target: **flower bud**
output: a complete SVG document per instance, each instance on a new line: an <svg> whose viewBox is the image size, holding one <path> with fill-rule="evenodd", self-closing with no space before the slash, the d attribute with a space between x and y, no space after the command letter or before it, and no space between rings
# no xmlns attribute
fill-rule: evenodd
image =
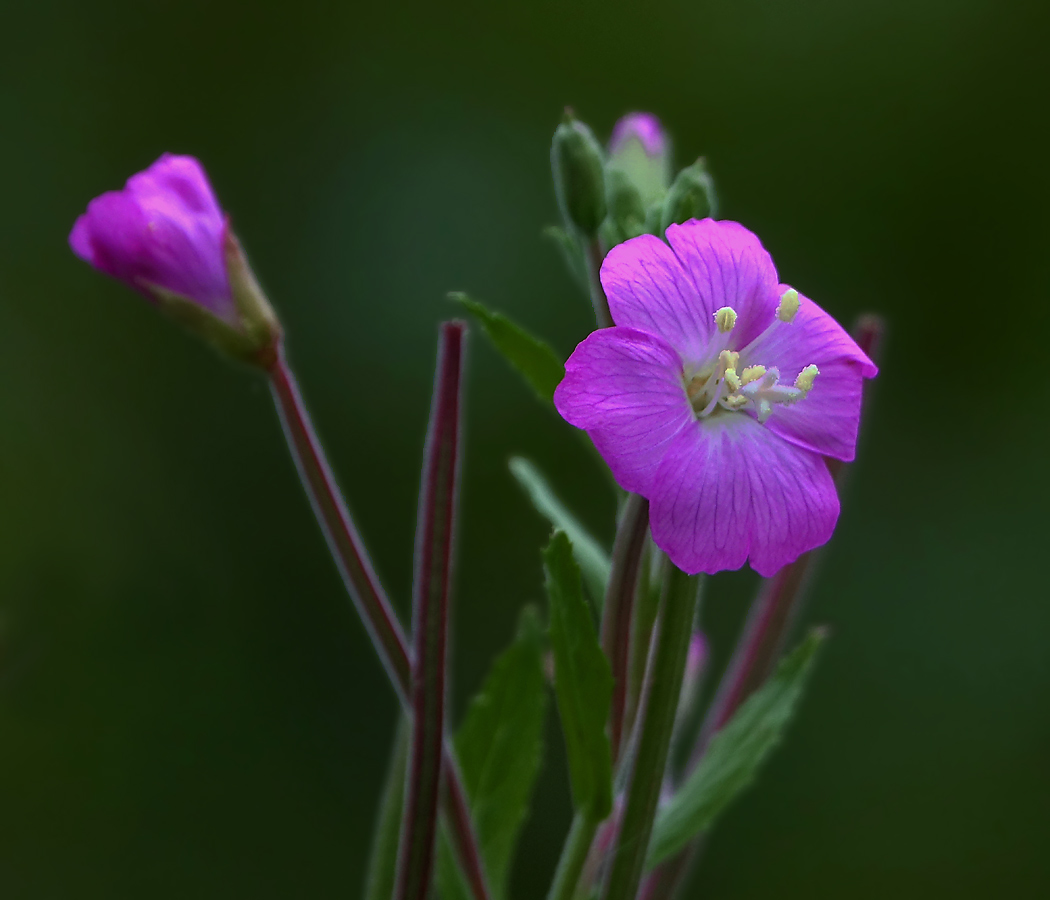
<svg viewBox="0 0 1050 900"><path fill-rule="evenodd" d="M657 117L649 113L635 112L624 116L615 125L609 144L609 168L622 172L637 189L644 207L649 206L663 197L671 181L671 151L670 142Z"/></svg>
<svg viewBox="0 0 1050 900"><path fill-rule="evenodd" d="M602 149L589 128L566 111L565 119L557 128L552 142L551 157L552 170L558 204L565 221L589 238L594 236L606 215L606 205L603 167L604 163Z"/></svg>
<svg viewBox="0 0 1050 900"><path fill-rule="evenodd" d="M278 320L256 281L199 162L194 157L163 154L151 167L131 177L123 190L108 192L90 201L86 212L77 219L68 239L74 252L94 267L132 287L174 319L228 355L264 367L271 359L281 332Z"/></svg>
<svg viewBox="0 0 1050 900"><path fill-rule="evenodd" d="M693 219L702 219L716 216L717 206L713 182L702 157L692 165L681 170L670 187L663 203L661 219L661 232L672 224L680 224Z"/></svg>
<svg viewBox="0 0 1050 900"><path fill-rule="evenodd" d="M638 189L622 170L609 166L605 172L607 216L601 227L603 242L608 248L644 233L646 229L646 210Z"/></svg>

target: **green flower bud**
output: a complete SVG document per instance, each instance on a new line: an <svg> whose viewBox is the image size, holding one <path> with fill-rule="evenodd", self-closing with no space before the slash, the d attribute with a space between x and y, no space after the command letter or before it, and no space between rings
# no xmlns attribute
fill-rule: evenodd
<svg viewBox="0 0 1050 900"><path fill-rule="evenodd" d="M607 216L601 227L600 232L604 245L609 248L646 232L646 211L639 191L629 176L619 168L610 165L606 168L605 177Z"/></svg>
<svg viewBox="0 0 1050 900"><path fill-rule="evenodd" d="M646 206L663 199L671 180L671 143L659 120L652 113L634 112L623 117L615 124L608 148L611 168L615 168L625 173L640 193L642 203Z"/></svg>
<svg viewBox="0 0 1050 900"><path fill-rule="evenodd" d="M603 168L604 161L601 147L588 127L577 120L567 110L565 119L557 128L552 142L551 155L552 170L558 204L566 223L574 227L587 237L594 237L606 215L606 205Z"/></svg>
<svg viewBox="0 0 1050 900"><path fill-rule="evenodd" d="M660 225L661 233L671 224L686 222L691 219L699 219L716 216L717 204L713 181L706 168L705 161L701 158L692 165L681 170L672 184L663 202Z"/></svg>

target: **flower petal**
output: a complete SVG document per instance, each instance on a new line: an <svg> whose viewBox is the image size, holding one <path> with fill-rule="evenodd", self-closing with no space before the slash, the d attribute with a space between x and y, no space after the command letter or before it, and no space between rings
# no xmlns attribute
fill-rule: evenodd
<svg viewBox="0 0 1050 900"><path fill-rule="evenodd" d="M834 483L821 457L788 443L747 416L728 414L710 418L680 432L668 449L654 481L650 515L653 540L682 571L712 573L741 567L749 556L751 567L767 578L806 551L825 543L831 536L840 510Z"/></svg>
<svg viewBox="0 0 1050 900"><path fill-rule="evenodd" d="M626 490L648 495L652 488L653 478L669 444L682 429L695 420L686 395L682 379L682 362L675 350L662 338L631 328L616 326L594 332L577 347L566 363L566 376L554 393L554 403L558 411L568 422L587 431L620 485Z"/></svg>
<svg viewBox="0 0 1050 900"><path fill-rule="evenodd" d="M779 323L749 349L746 362L778 367L783 382L790 383L806 365L816 364L820 372L811 391L804 399L791 406L777 406L765 424L770 430L800 447L849 462L854 458L859 424L863 379L876 376L877 368L839 324L814 302L800 295L800 308L792 323ZM781 285L781 292L789 288Z"/></svg>
<svg viewBox="0 0 1050 900"><path fill-rule="evenodd" d="M737 312L737 320L732 335L732 345L737 348L754 339L771 321L779 301L778 279L774 263L756 235L737 222L707 218L670 226L665 234L672 250L691 280L693 289L700 302L705 323L711 325L715 311L727 305Z"/></svg>
<svg viewBox="0 0 1050 900"><path fill-rule="evenodd" d="M618 325L633 327L662 337L687 361L696 362L706 355L707 346L716 329L713 319L713 311L723 304L709 308L696 292L693 279L689 277L671 248L654 236L646 234L627 241L613 248L606 257L601 268L601 281L607 296L613 321Z"/></svg>
<svg viewBox="0 0 1050 900"><path fill-rule="evenodd" d="M74 252L97 268L150 296L150 286L159 287L193 300L229 322L239 321L228 280L223 246L225 219L199 162L191 157L164 154L150 168L131 177L123 190L105 193L91 201L85 214L79 217L68 239Z"/></svg>

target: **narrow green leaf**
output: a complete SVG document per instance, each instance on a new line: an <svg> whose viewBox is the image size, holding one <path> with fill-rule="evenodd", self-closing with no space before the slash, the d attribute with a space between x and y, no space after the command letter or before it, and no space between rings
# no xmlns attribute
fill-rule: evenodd
<svg viewBox="0 0 1050 900"><path fill-rule="evenodd" d="M578 567L573 558L572 545L564 532L556 531L543 555L550 606L550 634L555 666L555 692L565 738L574 804L576 809L593 820L601 820L609 814L612 796L611 749L605 729L611 703L612 675L609 663L601 649L591 614L583 598Z"/></svg>
<svg viewBox="0 0 1050 900"><path fill-rule="evenodd" d="M408 748L408 723L402 716L398 726L392 756L379 808L364 893L365 900L390 900L394 889L400 829L404 800L405 776Z"/></svg>
<svg viewBox="0 0 1050 900"><path fill-rule="evenodd" d="M783 659L769 681L746 701L720 732L714 736L700 763L675 797L660 812L655 823L646 864L651 868L675 853L696 835L709 829L720 814L755 778L759 769L779 741L794 712L805 685L815 655L825 636L821 629L814 629L798 647Z"/></svg>
<svg viewBox="0 0 1050 900"><path fill-rule="evenodd" d="M564 365L549 345L531 335L501 313L491 311L462 293L450 293L449 298L458 303L478 321L488 338L514 369L522 375L541 399L552 403L554 390L564 377Z"/></svg>
<svg viewBox="0 0 1050 900"><path fill-rule="evenodd" d="M540 471L529 461L520 457L513 457L508 464L511 472L528 495L534 506L554 527L565 532L571 543L589 595L598 610L602 606L611 566L609 556L557 497Z"/></svg>
<svg viewBox="0 0 1050 900"><path fill-rule="evenodd" d="M522 613L517 639L496 661L481 691L473 700L455 740L457 751L494 900L505 896L515 842L524 821L541 760L547 691L543 667L543 637L537 609L528 606Z"/></svg>
<svg viewBox="0 0 1050 900"><path fill-rule="evenodd" d="M589 282L584 254L577 241L565 228L555 225L545 227L542 231L543 236L555 244L562 256L571 276L585 293L589 292Z"/></svg>

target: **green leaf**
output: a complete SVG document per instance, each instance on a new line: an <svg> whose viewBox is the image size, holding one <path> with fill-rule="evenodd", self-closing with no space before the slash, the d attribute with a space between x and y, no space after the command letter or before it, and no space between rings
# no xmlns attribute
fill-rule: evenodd
<svg viewBox="0 0 1050 900"><path fill-rule="evenodd" d="M405 773L407 764L409 730L407 720L401 717L398 727L390 765L379 808L364 894L365 900L390 900L394 890L400 830L404 801Z"/></svg>
<svg viewBox="0 0 1050 900"><path fill-rule="evenodd" d="M555 692L565 738L574 804L576 809L593 820L601 820L610 813L612 799L611 750L605 729L610 709L613 682L610 664L601 649L591 614L583 598L578 567L573 558L572 545L564 532L556 531L543 555L550 606L550 634L555 666Z"/></svg>
<svg viewBox="0 0 1050 900"><path fill-rule="evenodd" d="M536 609L528 606L523 612L515 642L496 660L481 690L472 701L454 742L492 893L493 900L505 899L515 843L525 818L541 760L543 731L547 698L543 662L542 629ZM438 883L442 900L465 900L470 896L457 871L448 841L442 839L438 859Z"/></svg>
<svg viewBox="0 0 1050 900"><path fill-rule="evenodd" d="M554 527L565 532L571 543L589 595L598 610L602 606L610 571L610 557L556 496L544 477L530 461L520 457L513 457L508 464L511 472L528 495L534 506Z"/></svg>
<svg viewBox="0 0 1050 900"><path fill-rule="evenodd" d="M584 293L589 293L590 288L586 260L578 242L566 229L556 225L551 225L544 228L542 232L543 236L555 244L563 257L570 274Z"/></svg>
<svg viewBox="0 0 1050 900"><path fill-rule="evenodd" d="M655 823L646 865L652 867L677 852L696 835L709 829L718 817L739 794L753 782L759 769L781 738L802 694L815 655L825 636L824 630L814 629L798 647L782 660L773 676L743 704L733 717L712 740L700 763L678 793L660 812Z"/></svg>
<svg viewBox="0 0 1050 900"><path fill-rule="evenodd" d="M450 293L449 298L456 302L475 318L495 347L504 357L528 382L540 399L551 403L555 389L564 377L564 365L549 345L534 337L502 314L490 310L462 293Z"/></svg>

